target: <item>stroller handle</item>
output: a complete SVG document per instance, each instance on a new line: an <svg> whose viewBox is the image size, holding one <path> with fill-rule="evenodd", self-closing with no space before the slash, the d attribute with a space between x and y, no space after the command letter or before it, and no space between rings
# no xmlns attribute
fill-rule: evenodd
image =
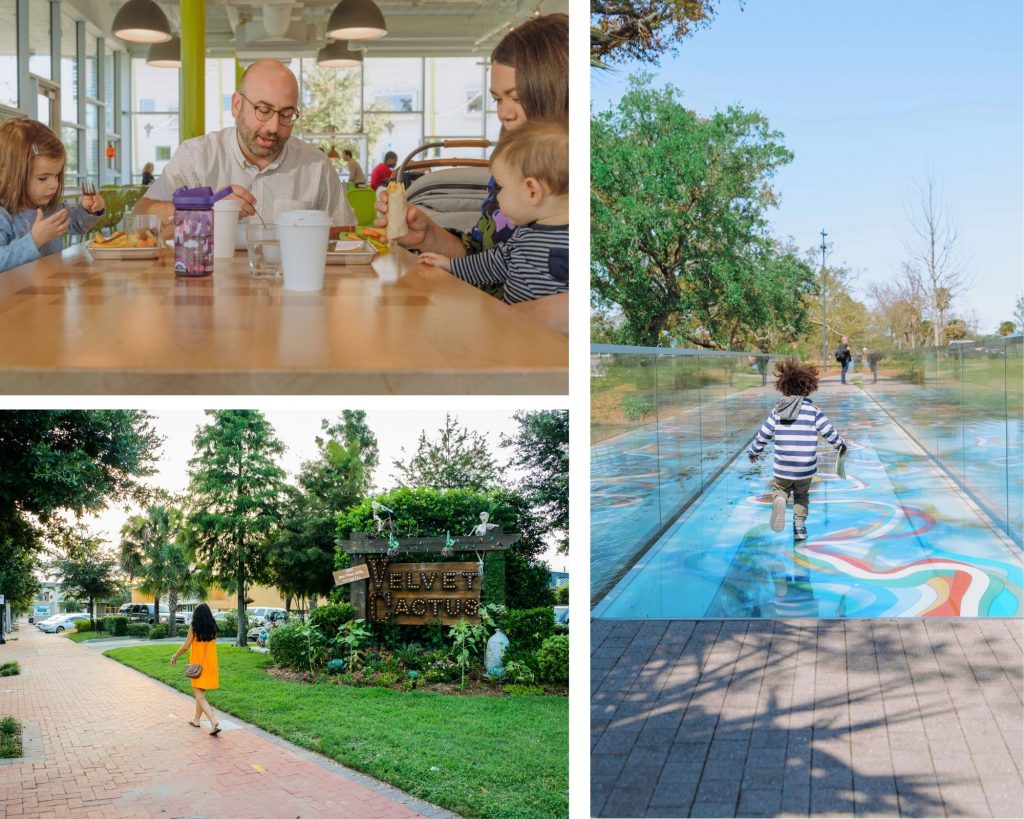
<svg viewBox="0 0 1024 819"><path fill-rule="evenodd" d="M416 155L424 151L434 148L472 147L484 148L489 147L494 143L486 139L448 139L421 145L408 154L399 166L393 178L400 181L404 180L404 173ZM422 163L433 162L437 165L452 164L477 164L471 160L453 160L446 161L440 160L422 160L415 163L415 167L433 167ZM486 160L479 160L482 164L487 165Z"/></svg>

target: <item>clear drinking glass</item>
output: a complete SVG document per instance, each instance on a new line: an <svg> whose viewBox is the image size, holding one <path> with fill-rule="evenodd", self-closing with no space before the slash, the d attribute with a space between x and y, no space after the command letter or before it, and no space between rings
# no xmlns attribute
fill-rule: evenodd
<svg viewBox="0 0 1024 819"><path fill-rule="evenodd" d="M273 225L255 225L251 224L246 226L247 253L251 275L255 277L275 277L280 276L282 271L280 249L277 227Z"/></svg>

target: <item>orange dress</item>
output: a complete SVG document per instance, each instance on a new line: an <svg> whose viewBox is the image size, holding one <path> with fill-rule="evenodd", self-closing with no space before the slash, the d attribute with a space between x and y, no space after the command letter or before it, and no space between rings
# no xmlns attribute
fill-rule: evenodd
<svg viewBox="0 0 1024 819"><path fill-rule="evenodd" d="M219 688L219 671L216 640L202 642L194 638L190 648L189 663L198 663L202 665L202 672L199 677L189 679L193 687L207 690Z"/></svg>

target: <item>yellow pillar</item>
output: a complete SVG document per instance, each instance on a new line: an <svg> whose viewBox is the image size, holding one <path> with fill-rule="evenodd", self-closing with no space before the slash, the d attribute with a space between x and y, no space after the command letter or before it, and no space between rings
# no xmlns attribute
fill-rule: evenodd
<svg viewBox="0 0 1024 819"><path fill-rule="evenodd" d="M205 0L181 0L181 100L180 142L206 133L205 124Z"/></svg>
<svg viewBox="0 0 1024 819"><path fill-rule="evenodd" d="M234 62L236 83L235 84L236 89L239 88L243 74L245 69L236 57Z"/></svg>

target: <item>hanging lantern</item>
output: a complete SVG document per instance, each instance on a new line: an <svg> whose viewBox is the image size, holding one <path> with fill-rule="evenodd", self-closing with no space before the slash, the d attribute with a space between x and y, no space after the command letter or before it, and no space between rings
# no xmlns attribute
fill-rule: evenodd
<svg viewBox="0 0 1024 819"><path fill-rule="evenodd" d="M340 155L336 149L336 148L333 144L327 154L328 158L332 159L336 159L340 158Z"/></svg>
<svg viewBox="0 0 1024 819"><path fill-rule="evenodd" d="M108 143L107 148L106 146L105 154L108 159L113 159L116 155L116 150L112 143Z"/></svg>

